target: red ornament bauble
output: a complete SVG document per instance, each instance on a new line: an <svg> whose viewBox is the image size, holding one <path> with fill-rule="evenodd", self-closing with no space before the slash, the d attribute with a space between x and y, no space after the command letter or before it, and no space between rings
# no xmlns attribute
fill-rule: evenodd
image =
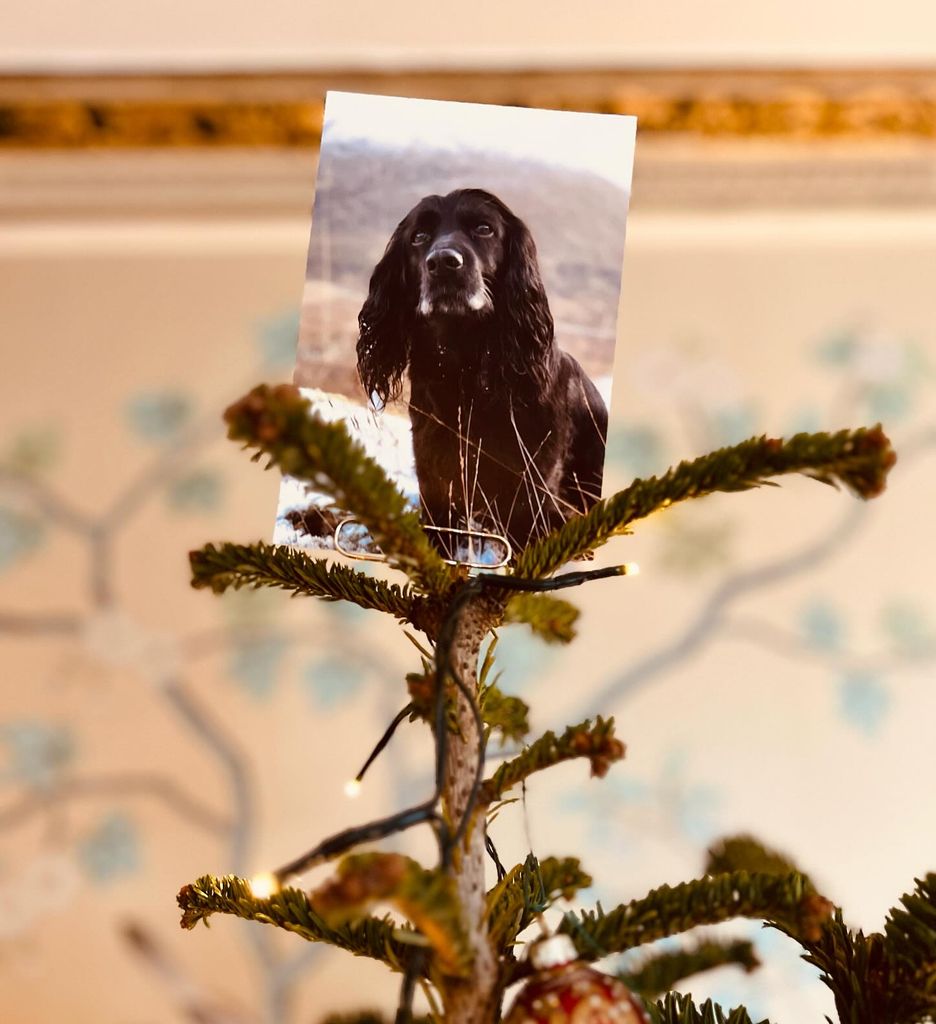
<svg viewBox="0 0 936 1024"><path fill-rule="evenodd" d="M523 986L503 1020L503 1024L649 1024L649 1018L638 999L617 979L593 969L578 959L574 945L568 935L556 935L537 941L531 950L531 960L537 973Z"/></svg>

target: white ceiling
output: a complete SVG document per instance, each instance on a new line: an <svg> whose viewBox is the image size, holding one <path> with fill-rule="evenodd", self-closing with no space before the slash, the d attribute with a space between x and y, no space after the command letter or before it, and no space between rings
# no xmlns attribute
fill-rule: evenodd
<svg viewBox="0 0 936 1024"><path fill-rule="evenodd" d="M13 5L9 0L0 50L0 71L125 70L377 66L640 64L735 64L836 65L860 63L933 64L936 60L936 4L931 0L713 0L477 0L465 3L448 0L349 0L345 3L286 0L237 5L228 0L37 0Z"/></svg>

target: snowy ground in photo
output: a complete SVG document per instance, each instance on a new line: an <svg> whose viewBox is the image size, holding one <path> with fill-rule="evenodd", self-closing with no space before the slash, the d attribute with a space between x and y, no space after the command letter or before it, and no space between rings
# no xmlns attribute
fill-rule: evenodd
<svg viewBox="0 0 936 1024"><path fill-rule="evenodd" d="M367 453L382 466L416 507L418 500L418 487L415 472L409 416L387 411L377 412L341 395L328 393L319 389L301 388L301 393L310 402L313 412L327 422L344 421L352 437L362 445ZM284 475L280 488L273 543L310 548L335 550L334 536L312 536L298 531L288 518L291 512L304 511L314 506L323 509L331 507L330 499L303 481ZM353 531L345 529L342 534L342 546L354 550Z"/></svg>
<svg viewBox="0 0 936 1024"><path fill-rule="evenodd" d="M302 388L301 393L309 401L313 411L327 422L344 421L351 434L384 469L417 508L419 492L414 463L411 428L408 416L386 410L378 412L340 395L318 389ZM297 530L289 515L314 508L334 510L329 498L317 491L306 482L284 475L280 488L273 542L311 549L335 550L334 534L315 535ZM341 541L343 550L367 552L369 539L365 531L346 526L342 531ZM610 406L612 377L608 374L594 381L606 404ZM488 555L496 561L501 557L499 553ZM498 543L497 552L503 550Z"/></svg>

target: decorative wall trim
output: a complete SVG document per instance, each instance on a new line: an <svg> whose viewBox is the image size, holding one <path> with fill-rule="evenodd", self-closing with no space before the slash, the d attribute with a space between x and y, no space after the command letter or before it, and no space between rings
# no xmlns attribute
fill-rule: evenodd
<svg viewBox="0 0 936 1024"><path fill-rule="evenodd" d="M0 76L0 149L304 148L315 147L320 140L323 92L332 89L638 115L640 135L649 139L700 139L854 143L897 138L924 143L936 142L936 69L867 68L851 70L597 70L454 72L362 72L92 77Z"/></svg>
<svg viewBox="0 0 936 1024"><path fill-rule="evenodd" d="M23 150L0 153L0 219L7 228L14 223L130 220L140 218L165 221L205 218L239 221L293 219L307 231L314 187L316 150L310 149L209 149L180 147L161 150ZM722 145L659 145L642 138L636 152L631 210L636 214L648 211L714 212L763 209L828 211L856 208L904 211L936 208L936 146L912 147L917 151L901 153L903 146L853 146L850 153L829 152L822 146L772 146L773 155L760 146Z"/></svg>

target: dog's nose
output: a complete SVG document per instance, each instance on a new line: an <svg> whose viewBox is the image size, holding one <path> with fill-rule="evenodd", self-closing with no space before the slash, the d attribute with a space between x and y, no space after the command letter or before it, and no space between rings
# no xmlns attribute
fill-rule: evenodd
<svg viewBox="0 0 936 1024"><path fill-rule="evenodd" d="M426 259L427 267L430 274L436 274L442 271L457 272L464 266L464 258L458 250L450 247L431 250Z"/></svg>

